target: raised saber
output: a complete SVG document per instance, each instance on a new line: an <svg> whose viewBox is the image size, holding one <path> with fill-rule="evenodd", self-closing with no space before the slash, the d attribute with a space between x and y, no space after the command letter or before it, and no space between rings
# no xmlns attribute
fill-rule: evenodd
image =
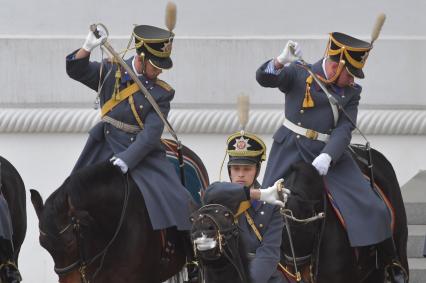
<svg viewBox="0 0 426 283"><path fill-rule="evenodd" d="M119 55L109 43L105 38L105 41L101 44L101 48L106 49L117 61L120 66L124 68L129 75L138 86L145 97L149 102L162 121L169 132L173 137L176 141L177 145L179 164L181 178L181 182L185 187L184 165L183 160L182 147L182 143L178 138L176 133L169 122L164 116L155 100L145 87L138 77L134 72L126 63L123 58ZM99 26L103 27L108 37L108 31L104 24L99 23L90 25L90 29L98 39L101 37L97 28Z"/></svg>

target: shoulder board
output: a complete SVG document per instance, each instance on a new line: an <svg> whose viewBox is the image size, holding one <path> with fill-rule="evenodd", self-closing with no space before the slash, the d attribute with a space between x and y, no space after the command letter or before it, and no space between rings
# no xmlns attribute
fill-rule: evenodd
<svg viewBox="0 0 426 283"><path fill-rule="evenodd" d="M173 89L169 84L162 80L158 79L157 79L155 83L167 91L169 91L173 90Z"/></svg>

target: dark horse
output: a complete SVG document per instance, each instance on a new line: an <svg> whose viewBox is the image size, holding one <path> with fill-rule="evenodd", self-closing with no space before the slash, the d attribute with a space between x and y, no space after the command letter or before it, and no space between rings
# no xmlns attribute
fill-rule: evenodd
<svg viewBox="0 0 426 283"><path fill-rule="evenodd" d="M186 259L185 246L190 246L189 239L184 237L173 228L161 231L153 230L143 197L134 181L127 175L123 175L119 169L108 162L104 162L81 169L68 177L62 185L47 199L45 205L38 191L31 190L31 199L39 220L40 236L40 243L51 255L54 261L55 269L61 283L99 282L106 283L156 283L164 281L176 274L182 269ZM193 184L199 190L208 185L208 176L204 166L196 154L184 145L183 150L187 183ZM169 158L174 156L173 147L168 147L167 154Z"/></svg>
<svg viewBox="0 0 426 283"><path fill-rule="evenodd" d="M194 250L200 267L201 277L205 283L249 283L247 253L244 247L242 240L239 236L238 223L234 220L234 216L228 208L219 204L209 204L204 206L192 214L190 219L192 223L191 238L194 246Z"/></svg>
<svg viewBox="0 0 426 283"><path fill-rule="evenodd" d="M161 232L153 230L142 195L133 180L127 175L123 175L118 167L113 166L109 161L95 165L86 167L73 174L48 198L44 205L40 194L36 191L31 189L31 199L39 219L40 237L40 243L52 256L60 282L67 283L79 282L86 280L93 282L111 283L162 282L174 275L184 266L185 256L181 243L177 244L176 249L168 262L160 265L163 245Z"/></svg>
<svg viewBox="0 0 426 283"><path fill-rule="evenodd" d="M296 265L304 282L351 283L367 282L372 283L385 282L384 273L384 265L377 253L375 246L359 249L351 248L346 233L325 193L323 181L311 164L303 163L293 164L290 175L285 180L285 187L291 190L291 194L288 200L285 212L290 231L283 230L282 263L294 271L294 258L296 258ZM395 217L393 235L400 261L403 267L408 271L408 267L406 247L408 234L406 214L398 182L392 166L386 158L378 151L372 149L372 158L374 166L374 181L382 190L387 199L392 205ZM361 146L352 146L353 155L364 174L368 175L368 152ZM294 257L292 252L291 243L293 247Z"/></svg>
<svg viewBox="0 0 426 283"><path fill-rule="evenodd" d="M0 193L3 194L7 202L12 223L13 236L12 234L13 249L8 247L10 242L3 239L0 245L0 263L4 265L5 261L9 261L16 265L18 264L18 258L21 246L24 240L27 226L26 211L26 203L25 186L18 172L10 162L0 156ZM5 277L4 271L2 268L0 274L0 282L9 282Z"/></svg>

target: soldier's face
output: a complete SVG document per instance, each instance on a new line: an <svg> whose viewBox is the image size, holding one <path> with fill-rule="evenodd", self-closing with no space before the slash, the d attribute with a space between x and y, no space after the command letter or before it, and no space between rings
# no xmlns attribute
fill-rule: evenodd
<svg viewBox="0 0 426 283"><path fill-rule="evenodd" d="M245 186L249 186L253 184L256 176L256 165L232 165L230 169L230 178L232 183L237 183L242 184Z"/></svg>
<svg viewBox="0 0 426 283"><path fill-rule="evenodd" d="M335 84L340 87L345 87L353 84L354 82L354 77L349 73L345 67L344 67L340 74L338 78L336 79ZM338 69L339 64L336 62L332 61L328 61L327 63L328 65L326 66L327 72L328 77L330 78L334 77Z"/></svg>
<svg viewBox="0 0 426 283"><path fill-rule="evenodd" d="M152 80L152 79L156 79L158 75L160 75L162 73L162 69L156 67L149 62L149 60L147 60L145 64L145 74L148 78Z"/></svg>
<svg viewBox="0 0 426 283"><path fill-rule="evenodd" d="M343 68L342 72L341 73L337 79L336 81L336 85L340 87L345 87L353 84L354 82L354 77L348 72L346 68Z"/></svg>

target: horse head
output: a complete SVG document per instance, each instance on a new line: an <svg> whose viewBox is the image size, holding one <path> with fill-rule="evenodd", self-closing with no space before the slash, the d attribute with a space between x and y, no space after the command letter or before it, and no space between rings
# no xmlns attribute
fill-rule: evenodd
<svg viewBox="0 0 426 283"><path fill-rule="evenodd" d="M293 265L302 266L310 262L312 253L314 252L315 246L318 242L318 237L320 233L321 224L324 217L324 188L322 179L314 167L310 164L302 162L303 163L297 163L291 166L291 172L285 180L284 187L291 191L285 208L282 212L284 216L286 227L283 232L283 238L282 247L284 262L289 265Z"/></svg>
<svg viewBox="0 0 426 283"><path fill-rule="evenodd" d="M92 174L100 168L89 168L83 172L78 172L68 177L62 185L44 202L38 191L31 189L31 200L39 221L39 241L42 247L48 251L52 257L55 265L55 271L59 277L59 282L64 283L84 282L87 273L94 270L93 262L98 261L102 256L102 249L107 246L113 232L107 222L116 222L120 212L114 209L115 205L112 199L116 196L120 201L122 197L115 195L107 197L107 189L99 183L99 179L109 179L111 185L117 185L113 179L121 174L111 165L107 164L103 167L111 167L106 175ZM115 213L102 215L105 211L105 202L109 206L109 210Z"/></svg>
<svg viewBox="0 0 426 283"><path fill-rule="evenodd" d="M239 236L239 231L237 223L231 210L224 206L219 204L209 204L202 207L191 215L190 219L192 223L191 236L195 254L198 259L205 278L206 282L248 282L247 269L247 258L243 245Z"/></svg>

